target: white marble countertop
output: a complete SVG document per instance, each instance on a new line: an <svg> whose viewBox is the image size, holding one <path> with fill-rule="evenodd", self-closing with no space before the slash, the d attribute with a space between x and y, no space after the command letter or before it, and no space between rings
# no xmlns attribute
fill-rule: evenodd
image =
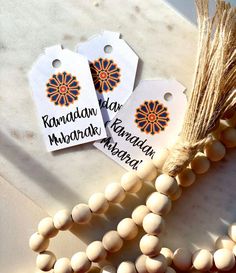
<svg viewBox="0 0 236 273"><path fill-rule="evenodd" d="M124 170L90 144L83 145L51 153L46 152L38 124L35 109L27 79L27 74L33 62L45 47L60 43L65 47L73 50L76 44L105 29L122 33L123 37L133 48L141 59L137 76L136 85L140 79L175 78L190 89L191 85L197 41L197 28L181 16L162 0L152 0L148 1L132 0L126 1L125 9L123 0L111 1L107 0L95 1L72 0L64 1L19 0L1 2L0 52L2 64L0 70L1 91L0 96L0 115L1 119L0 132L0 207L1 213L0 228L1 232L0 263L4 273L35 272L34 262L36 256L28 248L28 238L35 229L41 217L65 207L71 209L76 203L85 202L94 191L102 191L108 182L118 181ZM165 237L165 244L172 248L188 245L193 249L197 246L212 248L215 235L225 233L227 223L236 219L234 206L236 197L235 184L235 167L236 153L230 150L225 160L213 165L209 173L199 178L196 184L184 192L183 198L176 202L172 214L167 217L168 228ZM53 247L58 257L72 254L82 248L92 239L100 239L104 231L115 227L121 217L128 216L135 204L140 204L152 189L146 186L141 195L131 197L122 208L112 207L109 211L105 222L100 217L96 218L90 228L81 228L73 233L66 232L53 241ZM118 259L115 255L109 258L117 263L124 257L134 258L138 250L138 242L127 245Z"/></svg>

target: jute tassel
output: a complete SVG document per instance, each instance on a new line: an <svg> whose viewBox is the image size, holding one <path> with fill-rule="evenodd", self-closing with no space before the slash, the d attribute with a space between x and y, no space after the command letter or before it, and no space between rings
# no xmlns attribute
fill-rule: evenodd
<svg viewBox="0 0 236 273"><path fill-rule="evenodd" d="M187 111L185 115L184 121L180 136L178 141L171 150L166 162L163 168L163 172L171 176L175 176L180 173L183 169L187 167L202 146L212 128L216 125L219 119L234 108L236 104L236 13L236 9L227 4L223 1L217 1L215 16L210 20L208 10L208 0L196 0L196 4L198 13L199 37L198 51L195 77Z"/></svg>

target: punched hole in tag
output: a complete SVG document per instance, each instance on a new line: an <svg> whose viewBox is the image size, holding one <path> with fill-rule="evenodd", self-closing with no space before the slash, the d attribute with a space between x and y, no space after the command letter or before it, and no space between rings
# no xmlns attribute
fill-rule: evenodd
<svg viewBox="0 0 236 273"><path fill-rule="evenodd" d="M168 92L167 91L164 95L164 99L167 101L171 101L173 98L173 97L172 93Z"/></svg>
<svg viewBox="0 0 236 273"><path fill-rule="evenodd" d="M110 45L106 45L104 48L104 52L108 54L112 52L113 50L112 46Z"/></svg>
<svg viewBox="0 0 236 273"><path fill-rule="evenodd" d="M55 68L59 68L61 65L61 61L58 59L56 59L52 61L52 66Z"/></svg>

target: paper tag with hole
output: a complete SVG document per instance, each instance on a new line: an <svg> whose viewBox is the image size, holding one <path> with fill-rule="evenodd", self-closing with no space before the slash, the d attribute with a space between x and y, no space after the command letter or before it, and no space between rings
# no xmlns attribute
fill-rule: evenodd
<svg viewBox="0 0 236 273"><path fill-rule="evenodd" d="M105 137L106 133L91 74L88 61L86 57L63 48L59 44L45 49L45 54L41 55L33 66L29 74L29 78L30 84L33 90L33 97L37 107L40 124L42 128L44 138L48 151L52 151L100 139Z"/></svg>
<svg viewBox="0 0 236 273"><path fill-rule="evenodd" d="M160 149L167 147L175 142L181 127L187 104L187 100L184 93L185 87L175 80L145 80L140 82L138 86L134 91L124 106L114 118L108 123L107 130L108 137L100 141L93 143L96 147L128 170L136 170L139 164L146 159L152 159L155 153L158 153Z"/></svg>
<svg viewBox="0 0 236 273"><path fill-rule="evenodd" d="M94 36L87 41L81 44L78 44L75 51L85 56L89 59L91 71L100 106L105 124L112 119L129 97L133 90L138 61L138 57L123 39L120 38L120 33L105 31L100 35Z"/></svg>

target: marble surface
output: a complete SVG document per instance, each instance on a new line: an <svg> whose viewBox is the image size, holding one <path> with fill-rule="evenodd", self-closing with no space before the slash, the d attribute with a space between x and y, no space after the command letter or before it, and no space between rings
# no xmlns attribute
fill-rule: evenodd
<svg viewBox="0 0 236 273"><path fill-rule="evenodd" d="M0 174L1 178L0 187L1 198L0 203L1 216L0 221L1 235L0 264L5 273L35 272L34 263L35 256L27 247L29 234L33 232L42 216L53 213L64 207L70 209L79 202L86 202L93 191L102 191L109 182L118 181L124 170L90 144L83 145L52 153L46 152L37 121L36 112L27 80L27 74L33 62L45 47L60 43L72 50L76 44L105 29L121 32L124 38L133 48L141 59L137 75L136 84L142 79L175 78L189 89L191 85L197 41L197 31L195 26L180 15L162 0L143 1L139 0L128 0L124 9L123 0L112 1L107 0L95 1L72 0L64 1L28 0L20 1L14 0L1 2L0 56L2 64L0 70L1 91L0 96ZM167 217L168 228L164 240L167 246L174 248L188 245L193 249L197 246L212 248L213 238L218 234L224 234L228 223L236 219L235 210L235 171L236 152L229 151L225 160L212 166L211 171L206 175L199 177L198 182L184 193L183 198L176 202L172 214ZM71 232L66 232L53 241L52 247L56 250L57 256L72 255L76 250L83 249L89 241L101 238L104 231L114 228L120 219L129 215L134 206L141 203L154 188L147 184L140 195L132 195L120 206L112 206L105 218L95 217L89 227L75 227ZM108 258L116 263L125 258L133 259L138 252L138 240L125 245L125 247L118 257L114 256Z"/></svg>

